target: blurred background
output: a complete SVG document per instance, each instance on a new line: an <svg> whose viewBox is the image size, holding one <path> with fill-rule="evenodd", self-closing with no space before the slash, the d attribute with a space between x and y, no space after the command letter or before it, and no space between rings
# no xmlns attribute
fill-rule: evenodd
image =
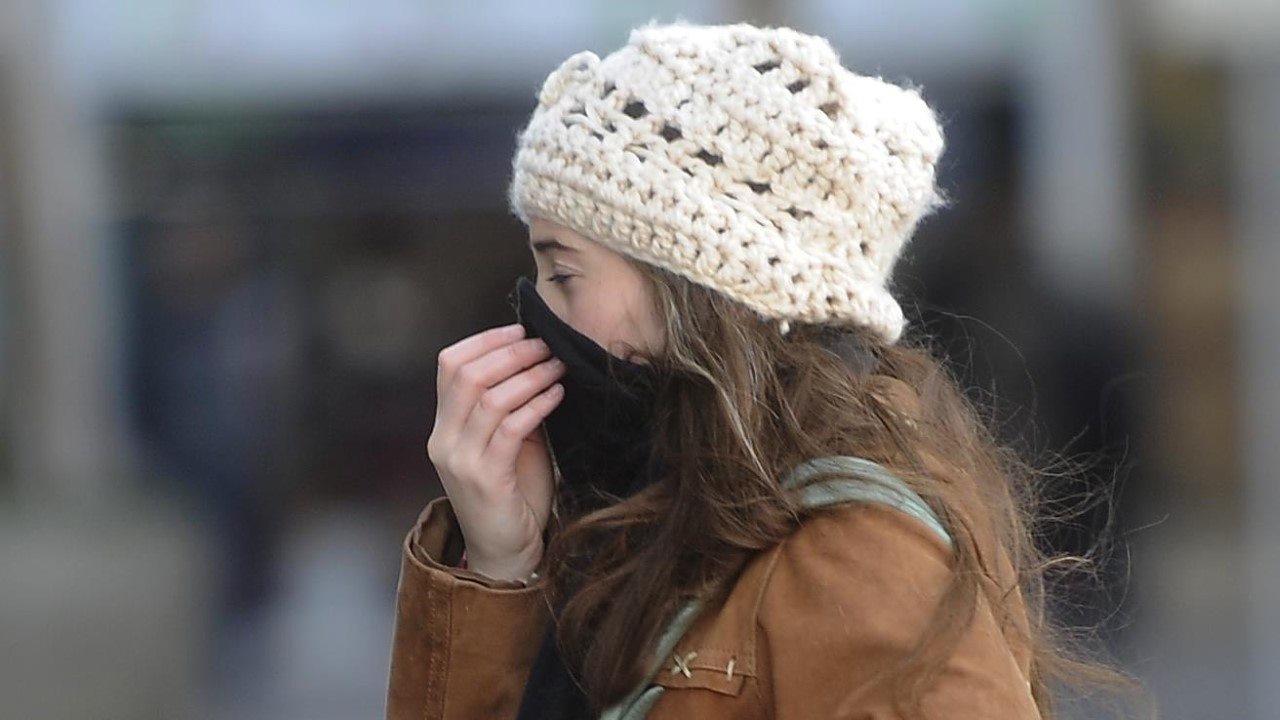
<svg viewBox="0 0 1280 720"><path fill-rule="evenodd" d="M423 505L441 492L423 449L434 415L435 353L476 330L513 321L504 295L531 264L524 227L505 211L504 193L515 139L545 74L577 49L606 53L625 43L629 28L648 19L786 24L830 37L848 68L922 86L948 134L939 179L957 203L923 223L895 274L909 316L935 336L1005 439L1041 462L1087 461L1088 474L1057 486L1063 500L1092 492L1108 499L1046 537L1057 550L1084 551L1106 530L1099 588L1076 586L1057 610L1071 622L1095 626L1102 643L1153 690L1165 719L1280 718L1280 484L1280 241L1280 4L1258 0L701 0L491 0L463 3L434 0L8 0L0 17L0 716L8 718L260 718L312 720L382 717L400 542Z"/></svg>

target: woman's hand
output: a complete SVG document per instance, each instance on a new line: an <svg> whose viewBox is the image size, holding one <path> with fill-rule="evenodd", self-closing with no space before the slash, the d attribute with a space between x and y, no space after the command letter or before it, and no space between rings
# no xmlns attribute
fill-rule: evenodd
<svg viewBox="0 0 1280 720"><path fill-rule="evenodd" d="M551 460L539 429L543 420L560 402L564 389L557 381L565 369L540 339L524 339L524 327L515 324L486 330L463 339L442 350L438 355L437 410L434 428L427 442L427 453L438 472L463 533L469 568L495 579L525 579L536 567L543 553L542 534L548 519L555 484Z"/></svg>

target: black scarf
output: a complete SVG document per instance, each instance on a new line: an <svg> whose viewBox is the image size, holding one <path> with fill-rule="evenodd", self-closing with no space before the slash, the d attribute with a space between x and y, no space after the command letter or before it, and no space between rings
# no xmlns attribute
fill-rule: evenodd
<svg viewBox="0 0 1280 720"><path fill-rule="evenodd" d="M519 321L528 330L528 336L543 338L554 355L568 366L560 381L566 391L561 401L545 420L547 441L562 481L555 492L572 517L630 496L657 480L665 469L652 451L655 376L651 367L620 359L561 319L545 303L528 277L519 277L511 299ZM525 685L517 720L590 720L588 701L569 673L555 641L555 618L551 619Z"/></svg>

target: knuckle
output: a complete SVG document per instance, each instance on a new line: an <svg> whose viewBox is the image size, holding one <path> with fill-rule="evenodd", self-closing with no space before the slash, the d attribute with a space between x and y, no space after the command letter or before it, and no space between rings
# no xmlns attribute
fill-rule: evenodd
<svg viewBox="0 0 1280 720"><path fill-rule="evenodd" d="M468 364L458 369L455 374L458 384L468 387L476 387L480 385L479 376L479 372L474 365Z"/></svg>
<svg viewBox="0 0 1280 720"><path fill-rule="evenodd" d="M501 410L501 401L497 397L493 391L487 391L480 396L477 405L481 410L487 413L492 413Z"/></svg>
<svg viewBox="0 0 1280 720"><path fill-rule="evenodd" d="M426 449L428 457L437 465L444 464L448 459L445 441L433 432L428 438L426 444Z"/></svg>
<svg viewBox="0 0 1280 720"><path fill-rule="evenodd" d="M521 421L520 415L517 413L509 416L500 423L496 431L506 437L516 437L519 433Z"/></svg>
<svg viewBox="0 0 1280 720"><path fill-rule="evenodd" d="M457 474L456 459L452 452L444 448L437 447L434 457L432 457L432 463L438 470L442 470L453 474Z"/></svg>

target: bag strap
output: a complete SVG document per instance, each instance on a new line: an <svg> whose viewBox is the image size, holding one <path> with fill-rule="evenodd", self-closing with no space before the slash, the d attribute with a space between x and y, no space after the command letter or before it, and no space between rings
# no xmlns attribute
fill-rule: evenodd
<svg viewBox="0 0 1280 720"><path fill-rule="evenodd" d="M951 547L952 538L925 501L902 480L874 461L854 456L825 456L804 461L795 467L782 481L783 488L794 489L819 473L840 472L839 476L806 485L799 490L800 505L807 508L823 507L844 502L878 503L888 505L919 519ZM603 712L598 720L642 720L665 690L665 686L653 684L653 680L697 617L702 605L699 599L692 599L679 609L659 638L646 678L637 689Z"/></svg>
<svg viewBox="0 0 1280 720"><path fill-rule="evenodd" d="M953 546L953 540L929 505L901 479L876 462L856 456L827 456L803 461L782 481L785 488L794 488L819 473L830 472L842 472L843 476L807 485L800 490L800 502L805 508L821 507L844 502L879 503L889 505L918 519L931 529L948 546Z"/></svg>

